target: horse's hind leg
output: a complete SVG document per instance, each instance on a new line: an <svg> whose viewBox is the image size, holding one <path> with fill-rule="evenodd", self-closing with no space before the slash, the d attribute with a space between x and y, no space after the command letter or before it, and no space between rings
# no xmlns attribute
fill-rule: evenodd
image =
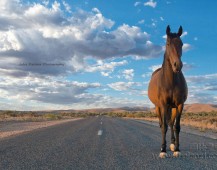
<svg viewBox="0 0 217 170"><path fill-rule="evenodd" d="M175 151L175 141L174 128L173 128L176 116L177 110L178 109L174 108L170 110L171 112L171 118L169 124L171 131L171 140L170 149L171 151Z"/></svg>
<svg viewBox="0 0 217 170"><path fill-rule="evenodd" d="M179 143L179 138L180 128L181 130L180 125L181 114L183 109L183 104L180 104L178 107L177 111L176 120L174 128L176 136L175 145L175 149L174 156L176 157L180 156Z"/></svg>

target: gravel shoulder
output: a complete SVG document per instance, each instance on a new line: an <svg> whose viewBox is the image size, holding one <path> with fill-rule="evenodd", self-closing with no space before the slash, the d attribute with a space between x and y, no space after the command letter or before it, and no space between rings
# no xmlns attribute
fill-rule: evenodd
<svg viewBox="0 0 217 170"><path fill-rule="evenodd" d="M36 129L43 128L60 124L77 120L78 120L83 118L75 118L73 119L57 120L47 121L35 122L17 121L0 121L0 140L11 136L23 134L23 133L32 131Z"/></svg>
<svg viewBox="0 0 217 170"><path fill-rule="evenodd" d="M213 139L217 139L217 133L210 130L202 131L201 131L196 128L194 128L190 126L181 125L181 130L182 132L196 135L204 137L207 137ZM131 119L130 117L130 120L132 120L142 123L151 125L159 127L159 125L158 121L153 120L149 119L151 120ZM127 119L129 119L128 117Z"/></svg>

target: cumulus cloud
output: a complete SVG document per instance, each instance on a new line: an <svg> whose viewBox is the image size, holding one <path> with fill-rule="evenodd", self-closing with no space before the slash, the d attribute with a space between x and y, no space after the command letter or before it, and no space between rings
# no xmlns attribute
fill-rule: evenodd
<svg viewBox="0 0 217 170"><path fill-rule="evenodd" d="M88 93L88 90L91 89L95 88L99 88L102 86L98 83L92 83L72 81L68 81L64 80L65 81L55 80L53 79L48 77L44 78L39 78L27 77L20 79L16 78L12 79L5 77L6 78L1 78L0 87L1 91L3 92L4 96L0 96L8 100L12 99L27 101L35 101L45 103L56 104L60 104L65 105L79 103L87 104L91 103L95 100L100 100L100 96Z"/></svg>
<svg viewBox="0 0 217 170"><path fill-rule="evenodd" d="M189 64L185 62L183 62L183 69L181 70L186 71L188 71L196 67L194 64Z"/></svg>
<svg viewBox="0 0 217 170"><path fill-rule="evenodd" d="M1 80L0 85L1 99L0 104L9 107L18 102L20 106L25 106L27 110L33 108L39 110L50 106L59 108L85 106L95 107L108 106L116 101L116 106L126 104L134 104L137 102L130 100L125 100L121 103L122 99L116 99L112 97L93 93L94 89L99 89L102 85L98 83L91 83L66 80L68 75L79 72L99 72L104 76L109 76L118 67L128 64L126 60L115 62L106 62L112 59L130 56L139 59L148 59L157 57L161 54L163 50L161 46L153 44L150 40L150 35L146 32L142 31L139 27L125 24L114 27L115 22L108 18L104 17L99 9L94 8L90 11L85 11L80 9L74 10L70 6L66 1L52 1L46 0L26 3L19 0L1 0L0 3L0 70ZM132 80L135 72L131 70L126 70L123 74L127 80ZM139 83L128 82L127 85L132 90L139 86ZM90 58L98 62L95 64L89 64L86 60ZM115 84L110 84L110 86L115 88ZM19 108L17 104L15 108Z"/></svg>
<svg viewBox="0 0 217 170"><path fill-rule="evenodd" d="M132 80L134 76L134 69L127 69L122 72L123 73L123 77L127 80Z"/></svg>
<svg viewBox="0 0 217 170"><path fill-rule="evenodd" d="M149 7L155 8L157 6L157 2L156 2L153 0L149 0L149 1L144 3L145 6L151 6Z"/></svg>
<svg viewBox="0 0 217 170"><path fill-rule="evenodd" d="M149 40L149 35L138 27L134 26L130 26L125 24L121 25L115 29L111 29L115 22L104 17L100 11L96 8L89 12L83 11L84 10L71 11L70 6L64 1L60 3L56 1L48 6L49 2L39 3L31 3L25 4L21 1L13 0L10 1L2 0L0 4L1 17L0 18L0 57L5 59L1 64L0 69L12 70L28 72L38 74L57 75L76 72L85 69L86 65L84 61L86 57L90 57L103 60L109 58L129 56L134 56L146 58L150 58L157 57L162 51L162 46L146 44ZM47 63L58 64L63 64L65 67L34 67L28 63L39 64ZM71 12L71 15L64 15L65 11ZM24 67L21 63L28 64ZM10 60L10 64L8 64L8 60Z"/></svg>
<svg viewBox="0 0 217 170"><path fill-rule="evenodd" d="M70 5L64 1L63 0L63 4L67 12L71 13L72 12L71 9Z"/></svg>
<svg viewBox="0 0 217 170"><path fill-rule="evenodd" d="M216 81L217 79L217 74L216 73L214 74L201 75L191 76L186 76L187 81L190 82L197 83L201 83L211 81Z"/></svg>
<svg viewBox="0 0 217 170"><path fill-rule="evenodd" d="M185 62L183 62L183 69L181 70L186 71L187 71L195 67L195 65L193 64L189 64ZM153 72L159 68L163 67L162 66L162 64L156 64L158 65L153 65L149 67L149 71L150 70Z"/></svg>
<svg viewBox="0 0 217 170"><path fill-rule="evenodd" d="M192 47L190 44L186 43L184 43L182 49L185 53L186 52L189 51Z"/></svg>
<svg viewBox="0 0 217 170"><path fill-rule="evenodd" d="M127 60L125 60L117 62L113 62L113 61L108 63L101 61L103 60L98 60L97 64L93 65L90 65L86 67L85 71L90 72L100 72L101 74L102 75L107 77L114 71L116 67L123 66L127 64L128 64Z"/></svg>
<svg viewBox="0 0 217 170"><path fill-rule="evenodd" d="M149 71L150 70L153 72L159 68L163 67L162 66L162 64L157 64L159 65L153 65L149 67Z"/></svg>
<svg viewBox="0 0 217 170"><path fill-rule="evenodd" d="M191 76L185 76L188 86L189 92L188 103L216 103L216 101L215 99L217 95L217 75L216 73L214 74L201 75Z"/></svg>
<svg viewBox="0 0 217 170"><path fill-rule="evenodd" d="M136 89L133 87L140 86L141 86L141 83L137 82L117 82L109 84L108 85L109 87L117 91L124 91Z"/></svg>

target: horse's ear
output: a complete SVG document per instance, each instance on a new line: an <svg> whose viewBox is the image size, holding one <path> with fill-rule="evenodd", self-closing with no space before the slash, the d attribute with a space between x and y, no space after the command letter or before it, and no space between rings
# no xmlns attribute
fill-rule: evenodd
<svg viewBox="0 0 217 170"><path fill-rule="evenodd" d="M169 35L171 30L169 24L166 29L166 34Z"/></svg>
<svg viewBox="0 0 217 170"><path fill-rule="evenodd" d="M177 34L179 35L177 36L181 36L183 31L182 26L180 26Z"/></svg>

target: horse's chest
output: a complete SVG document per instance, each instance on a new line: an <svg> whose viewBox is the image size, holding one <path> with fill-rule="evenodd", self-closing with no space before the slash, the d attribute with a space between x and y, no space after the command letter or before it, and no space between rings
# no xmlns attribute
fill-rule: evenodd
<svg viewBox="0 0 217 170"><path fill-rule="evenodd" d="M183 97L184 93L182 90L177 87L175 87L168 89L168 90L166 94L166 99L165 97L166 103L167 103L171 105L176 105L182 102Z"/></svg>

